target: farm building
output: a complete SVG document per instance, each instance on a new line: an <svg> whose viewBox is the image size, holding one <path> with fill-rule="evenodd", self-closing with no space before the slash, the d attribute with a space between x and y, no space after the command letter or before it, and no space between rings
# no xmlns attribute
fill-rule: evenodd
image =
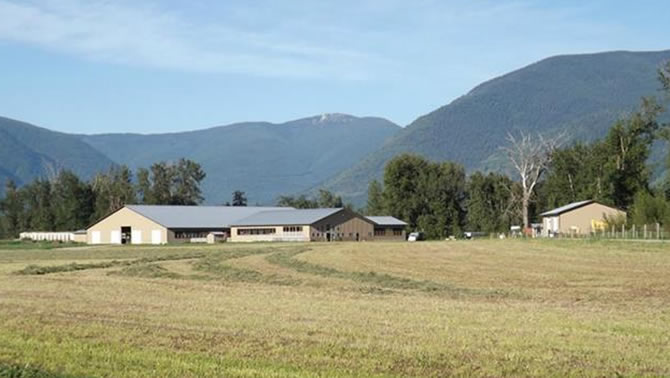
<svg viewBox="0 0 670 378"><path fill-rule="evenodd" d="M273 210L279 211L292 209L276 207L237 207L215 206L180 206L146 205L127 205L122 208L106 216L87 229L87 243L92 244L158 244L188 242L205 242L223 239L230 236L230 225L236 221L262 211Z"/></svg>
<svg viewBox="0 0 670 378"><path fill-rule="evenodd" d="M408 224L396 218L389 216L366 216L367 219L373 222L374 226L374 236L375 240L405 240L405 229Z"/></svg>
<svg viewBox="0 0 670 378"><path fill-rule="evenodd" d="M365 217L345 208L328 208L324 209L296 209L288 211L270 211L260 212L238 221L231 228L231 241L362 241L379 239L384 240L405 240L404 231L405 223L392 217L375 217L379 223L369 217Z"/></svg>
<svg viewBox="0 0 670 378"><path fill-rule="evenodd" d="M542 232L543 236L564 235L587 235L602 230L605 226L606 219L611 219L627 216L624 211L604 205L592 200L576 202L540 214L543 218L543 228Z"/></svg>
<svg viewBox="0 0 670 378"><path fill-rule="evenodd" d="M92 244L158 244L188 242L211 243L224 240L237 241L294 241L385 240L405 240L404 231L405 223L392 217L364 217L350 210L342 208L324 209L297 209L285 207L249 207L128 205L103 218L87 229L87 243Z"/></svg>

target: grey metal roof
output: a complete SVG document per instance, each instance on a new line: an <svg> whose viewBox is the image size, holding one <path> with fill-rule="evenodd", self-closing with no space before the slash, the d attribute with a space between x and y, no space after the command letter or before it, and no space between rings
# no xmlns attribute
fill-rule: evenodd
<svg viewBox="0 0 670 378"><path fill-rule="evenodd" d="M318 209L303 209L263 211L239 220L232 224L235 226L266 226L289 225L310 225L324 218L343 210L343 208L322 208Z"/></svg>
<svg viewBox="0 0 670 378"><path fill-rule="evenodd" d="M213 228L228 228L232 224L243 218L248 217L254 214L270 210L277 212L296 210L294 208L286 207L245 207L223 206L180 206L158 205L126 205L127 208L142 215L167 228L176 229L182 228L187 229L191 229L200 228L204 229Z"/></svg>
<svg viewBox="0 0 670 378"><path fill-rule="evenodd" d="M382 226L407 226L407 223L394 217L390 216L367 216L366 218L371 221L377 225Z"/></svg>
<svg viewBox="0 0 670 378"><path fill-rule="evenodd" d="M555 216L575 209L595 202L594 200L585 200L587 201L583 201L571 203L555 209L545 212L540 214L540 216Z"/></svg>

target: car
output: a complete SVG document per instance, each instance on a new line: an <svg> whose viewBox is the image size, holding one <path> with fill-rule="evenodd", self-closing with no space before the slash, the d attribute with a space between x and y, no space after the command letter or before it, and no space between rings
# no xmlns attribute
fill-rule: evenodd
<svg viewBox="0 0 670 378"><path fill-rule="evenodd" d="M464 238L469 240L471 239L485 237L489 235L485 232L476 232L466 231L468 232L464 232Z"/></svg>
<svg viewBox="0 0 670 378"><path fill-rule="evenodd" d="M407 240L411 242L420 241L425 240L425 236L424 236L423 232L413 232L411 233L410 233Z"/></svg>

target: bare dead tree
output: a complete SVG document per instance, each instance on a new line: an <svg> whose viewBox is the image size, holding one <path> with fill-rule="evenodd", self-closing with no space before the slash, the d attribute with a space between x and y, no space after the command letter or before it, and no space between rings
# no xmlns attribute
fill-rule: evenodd
<svg viewBox="0 0 670 378"><path fill-rule="evenodd" d="M539 134L535 137L531 134L520 131L518 137L509 132L507 137L508 145L502 148L519 177L521 186L521 207L524 229L529 226L529 216L528 212L529 206L534 194L534 191L543 174L548 168L552 160L553 154L565 138L565 134L560 134L554 137L548 138Z"/></svg>

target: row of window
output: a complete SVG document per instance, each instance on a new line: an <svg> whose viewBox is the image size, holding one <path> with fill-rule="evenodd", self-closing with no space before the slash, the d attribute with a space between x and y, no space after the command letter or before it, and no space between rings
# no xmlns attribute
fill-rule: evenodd
<svg viewBox="0 0 670 378"><path fill-rule="evenodd" d="M375 236L386 236L386 229L376 229L374 230ZM403 230L401 229L393 229L393 235L396 236L402 236L403 234Z"/></svg>
<svg viewBox="0 0 670 378"><path fill-rule="evenodd" d="M176 232L175 233L175 238L178 239L183 239L202 238L206 238L208 234L208 232L202 232L182 231L178 231Z"/></svg>
<svg viewBox="0 0 670 378"><path fill-rule="evenodd" d="M240 228L242 229L237 229L237 235L260 235L275 234L277 229L273 228L256 228L248 229Z"/></svg>
<svg viewBox="0 0 670 378"><path fill-rule="evenodd" d="M283 227L283 232L301 232L303 231L303 227L301 226L289 226L287 227Z"/></svg>

